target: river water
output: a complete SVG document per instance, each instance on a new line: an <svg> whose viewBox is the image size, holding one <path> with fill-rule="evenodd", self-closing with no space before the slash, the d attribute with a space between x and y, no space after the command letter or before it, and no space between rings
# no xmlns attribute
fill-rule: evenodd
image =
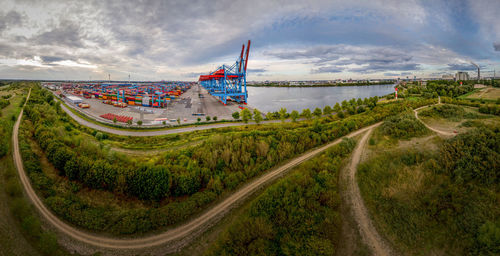
<svg viewBox="0 0 500 256"><path fill-rule="evenodd" d="M349 100L353 98L363 98L377 96L382 96L394 92L394 84L386 85L356 86L328 87L251 87L247 86L248 96L248 104L252 107L254 107L265 113L277 111L281 108L286 108L288 112L295 110L302 111L302 109L308 108L312 111L317 107L322 108L327 105L334 106L337 101L339 104L344 100Z"/></svg>

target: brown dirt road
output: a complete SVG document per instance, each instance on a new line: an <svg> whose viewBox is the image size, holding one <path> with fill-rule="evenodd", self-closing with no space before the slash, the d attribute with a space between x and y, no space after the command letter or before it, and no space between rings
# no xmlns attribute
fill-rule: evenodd
<svg viewBox="0 0 500 256"><path fill-rule="evenodd" d="M80 230L62 221L47 208L36 194L24 170L22 161L19 150L18 132L23 112L22 110L13 130L14 160L23 186L28 196L32 201L35 207L40 213L43 218L61 234L81 243L87 245L109 252L110 250L120 250L120 254L136 254L135 250L162 246L161 253L174 252L179 250L190 242L198 235L212 225L233 207L264 185L274 180L282 175L291 168L299 164L324 151L330 147L339 143L342 139L338 139L328 144L308 152L261 176L244 186L222 201L195 218L188 222L162 233L144 237L123 239L94 234ZM381 122L361 129L344 136L347 137L352 137L372 129L376 126L381 124ZM78 252L81 247L72 247L71 249ZM88 248L85 249L82 253L88 253Z"/></svg>
<svg viewBox="0 0 500 256"><path fill-rule="evenodd" d="M350 213L356 224L363 241L371 250L373 255L379 255L384 256L395 255L395 254L387 243L378 233L372 222L368 211L362 198L356 179L357 166L358 166L362 152L369 137L373 129L369 129L362 137L352 154L349 165L343 171L343 175L347 181L345 195L350 208ZM351 248L349 253L353 253Z"/></svg>
<svg viewBox="0 0 500 256"><path fill-rule="evenodd" d="M456 134L457 133L453 133L439 130L432 127L431 127L424 122L420 119L419 119L418 115L418 111L424 108L426 108L434 105L427 105L429 106L425 106L415 109L414 110L415 118L416 118L424 124L428 129L437 133L441 135L448 136L455 136ZM437 105L441 104L441 101L439 96Z"/></svg>

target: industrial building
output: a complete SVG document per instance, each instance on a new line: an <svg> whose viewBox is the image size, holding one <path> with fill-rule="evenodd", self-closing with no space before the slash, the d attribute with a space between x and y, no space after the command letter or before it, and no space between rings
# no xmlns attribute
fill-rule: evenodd
<svg viewBox="0 0 500 256"><path fill-rule="evenodd" d="M457 72L455 76L455 78L458 82L460 80L462 81L469 80L469 74L466 72Z"/></svg>
<svg viewBox="0 0 500 256"><path fill-rule="evenodd" d="M74 96L67 96L68 101L71 103L77 105L75 104L79 104L82 103L82 99L78 97Z"/></svg>

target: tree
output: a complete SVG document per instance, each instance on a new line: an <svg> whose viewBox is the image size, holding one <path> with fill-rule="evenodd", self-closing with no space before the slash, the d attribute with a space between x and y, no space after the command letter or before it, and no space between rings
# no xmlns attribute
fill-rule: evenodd
<svg viewBox="0 0 500 256"><path fill-rule="evenodd" d="M257 109L254 109L253 113L253 117L256 123L259 124L262 120L263 119L262 116L261 112Z"/></svg>
<svg viewBox="0 0 500 256"><path fill-rule="evenodd" d="M116 117L113 118L113 123L116 123L117 121Z"/></svg>
<svg viewBox="0 0 500 256"><path fill-rule="evenodd" d="M131 125L132 124L132 120L130 119L128 120L127 121L127 125Z"/></svg>
<svg viewBox="0 0 500 256"><path fill-rule="evenodd" d="M287 109L285 108L281 108L279 111L280 118L284 123L284 121L286 118L287 113Z"/></svg>
<svg viewBox="0 0 500 256"><path fill-rule="evenodd" d="M236 120L240 118L240 116L239 112L234 112L233 114L232 112L232 117Z"/></svg>
<svg viewBox="0 0 500 256"><path fill-rule="evenodd" d="M177 118L177 122L180 126L180 118Z"/></svg>
<svg viewBox="0 0 500 256"><path fill-rule="evenodd" d="M266 115L266 119L271 120L275 119L274 118L273 113L272 112L268 112Z"/></svg>
<svg viewBox="0 0 500 256"><path fill-rule="evenodd" d="M207 122L211 120L210 116L206 116L206 120Z"/></svg>
<svg viewBox="0 0 500 256"><path fill-rule="evenodd" d="M100 132L97 132L95 135L96 139L100 141L100 140L104 139L104 134Z"/></svg>
<svg viewBox="0 0 500 256"><path fill-rule="evenodd" d="M249 119L250 121L252 117L252 113L246 108L241 111L241 116L244 123L248 123Z"/></svg>
<svg viewBox="0 0 500 256"><path fill-rule="evenodd" d="M317 117L317 118L321 117L322 113L322 112L320 108L315 108L314 113L313 111L313 115Z"/></svg>
<svg viewBox="0 0 500 256"><path fill-rule="evenodd" d="M143 122L144 121L140 120L136 122L138 123L137 124L141 126L143 123Z"/></svg>
<svg viewBox="0 0 500 256"><path fill-rule="evenodd" d="M368 107L369 103L369 99L368 98L364 98L363 103L363 105L367 105Z"/></svg>
<svg viewBox="0 0 500 256"><path fill-rule="evenodd" d="M311 120L312 115L311 111L307 108L308 109L303 109L302 113L301 114L302 116L309 120L310 118Z"/></svg>
<svg viewBox="0 0 500 256"><path fill-rule="evenodd" d="M340 118L344 118L345 116L344 112L342 111L338 112L337 111L337 116Z"/></svg>
<svg viewBox="0 0 500 256"><path fill-rule="evenodd" d="M358 98L357 103L358 107L359 106L363 105L363 100L360 98Z"/></svg>
<svg viewBox="0 0 500 256"><path fill-rule="evenodd" d="M350 106L347 110L350 115L352 115L356 113L356 107L354 106Z"/></svg>
<svg viewBox="0 0 500 256"><path fill-rule="evenodd" d="M353 98L349 101L349 103L351 106L355 106L356 104L356 100L357 99Z"/></svg>
<svg viewBox="0 0 500 256"><path fill-rule="evenodd" d="M293 122L296 122L296 120L299 116L299 112L297 110L293 110L290 115L291 118Z"/></svg>
<svg viewBox="0 0 500 256"><path fill-rule="evenodd" d="M197 122L200 122L201 120L202 119L198 117L197 120Z"/></svg>
<svg viewBox="0 0 500 256"><path fill-rule="evenodd" d="M324 107L323 112L324 115L330 115L332 112L332 108L328 105Z"/></svg>
<svg viewBox="0 0 500 256"><path fill-rule="evenodd" d="M343 110L341 109L343 108L341 108L339 103L337 102L334 106L333 111L337 113Z"/></svg>
<svg viewBox="0 0 500 256"><path fill-rule="evenodd" d="M217 121L218 117L217 119L217 116L214 116L213 119L215 121Z"/></svg>
<svg viewBox="0 0 500 256"><path fill-rule="evenodd" d="M361 113L366 111L364 106L359 106L357 110L357 113Z"/></svg>
<svg viewBox="0 0 500 256"><path fill-rule="evenodd" d="M347 109L348 105L348 102L345 100L341 102L341 106L343 110Z"/></svg>
<svg viewBox="0 0 500 256"><path fill-rule="evenodd" d="M137 196L141 199L156 200L160 200L169 195L170 188L172 178L170 173L165 166L142 166L135 170L131 171L130 175L127 178L127 183L131 194Z"/></svg>

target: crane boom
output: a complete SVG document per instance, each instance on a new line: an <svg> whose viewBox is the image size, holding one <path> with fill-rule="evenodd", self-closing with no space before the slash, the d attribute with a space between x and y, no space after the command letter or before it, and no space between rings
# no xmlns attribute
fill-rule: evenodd
<svg viewBox="0 0 500 256"><path fill-rule="evenodd" d="M244 70L246 73L247 68L249 53L250 46L251 42L249 39L248 42L246 51L245 64Z"/></svg>

